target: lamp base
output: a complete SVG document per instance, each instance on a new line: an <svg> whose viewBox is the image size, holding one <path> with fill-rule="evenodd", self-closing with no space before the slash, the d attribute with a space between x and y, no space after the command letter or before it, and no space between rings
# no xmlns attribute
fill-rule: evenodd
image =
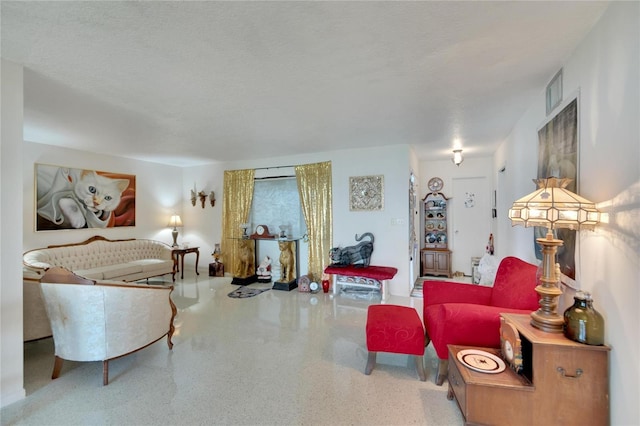
<svg viewBox="0 0 640 426"><path fill-rule="evenodd" d="M540 279L540 284L534 289L540 297L539 304L540 308L536 311L531 313L531 325L536 328L549 333L562 333L563 329L564 319L556 311L558 303L558 298L562 294L562 290L557 285L560 277L556 275L554 262L557 248L563 244L561 240L554 239L550 230L545 237L535 240L542 246L543 262L542 260L543 273Z"/></svg>
<svg viewBox="0 0 640 426"><path fill-rule="evenodd" d="M563 333L563 328L564 320L561 316L554 312L552 315L547 314L539 309L538 311L530 313L531 319L530 324L534 327L545 332L554 333Z"/></svg>
<svg viewBox="0 0 640 426"><path fill-rule="evenodd" d="M172 231L173 242L172 247L178 247L177 241L178 233L177 229L174 226L174 229Z"/></svg>

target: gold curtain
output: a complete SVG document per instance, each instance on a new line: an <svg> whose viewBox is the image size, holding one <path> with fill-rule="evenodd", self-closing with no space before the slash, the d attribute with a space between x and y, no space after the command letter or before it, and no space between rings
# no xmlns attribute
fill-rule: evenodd
<svg viewBox="0 0 640 426"><path fill-rule="evenodd" d="M242 238L242 231L240 225L247 222L249 217L253 195L255 170L251 169L244 170L233 170L224 172L224 180L223 213L222 217L223 225L223 231L221 249L223 262L227 265L227 271L232 273L238 276L236 261L239 248L238 239Z"/></svg>
<svg viewBox="0 0 640 426"><path fill-rule="evenodd" d="M329 251L332 246L332 179L331 162L318 163L296 166L295 169L298 189L309 238L308 269L314 280L319 280L328 261Z"/></svg>

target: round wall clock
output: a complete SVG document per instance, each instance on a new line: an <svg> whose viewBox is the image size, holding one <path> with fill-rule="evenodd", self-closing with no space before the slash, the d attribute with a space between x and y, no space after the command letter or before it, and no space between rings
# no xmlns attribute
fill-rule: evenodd
<svg viewBox="0 0 640 426"><path fill-rule="evenodd" d="M429 190L433 193L436 193L441 191L443 187L443 182L441 178L437 177L432 177L428 182L428 186Z"/></svg>
<svg viewBox="0 0 640 426"><path fill-rule="evenodd" d="M523 363L521 341L519 333L515 327L510 323L501 318L500 337L501 354L510 366L516 373L520 373L523 368Z"/></svg>

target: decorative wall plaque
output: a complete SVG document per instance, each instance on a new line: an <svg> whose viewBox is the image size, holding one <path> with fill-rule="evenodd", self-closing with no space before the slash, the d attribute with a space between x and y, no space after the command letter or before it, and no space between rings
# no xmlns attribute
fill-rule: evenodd
<svg viewBox="0 0 640 426"><path fill-rule="evenodd" d="M350 190L349 194L350 206L350 211L370 211L383 210L384 204L384 175L376 175L374 176L349 177L349 186Z"/></svg>

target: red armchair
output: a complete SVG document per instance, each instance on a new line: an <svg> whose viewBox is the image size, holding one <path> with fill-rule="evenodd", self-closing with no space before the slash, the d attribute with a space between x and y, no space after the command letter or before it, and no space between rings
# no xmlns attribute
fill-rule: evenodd
<svg viewBox="0 0 640 426"><path fill-rule="evenodd" d="M447 375L448 363L448 352L447 345L451 344L499 348L500 313L505 312L527 314L538 309L539 295L535 292L537 267L514 257L505 257L499 265L493 287L487 287L455 282L425 280L423 284L423 316L426 332L425 346L431 341L439 359L439 364L436 384L441 386Z"/></svg>

